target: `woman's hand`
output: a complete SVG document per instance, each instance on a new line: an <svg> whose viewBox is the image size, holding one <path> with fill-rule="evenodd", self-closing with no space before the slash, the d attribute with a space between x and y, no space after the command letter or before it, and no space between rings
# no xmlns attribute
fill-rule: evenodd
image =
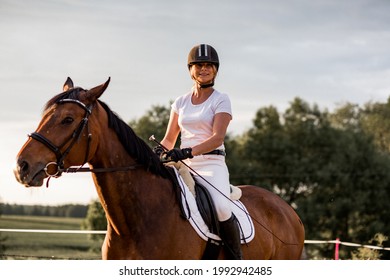
<svg viewBox="0 0 390 280"><path fill-rule="evenodd" d="M173 161L177 162L188 158L193 158L192 151L192 149L191 148L187 148L181 149L175 148L171 150L162 154L161 158L163 158L165 162L166 161Z"/></svg>

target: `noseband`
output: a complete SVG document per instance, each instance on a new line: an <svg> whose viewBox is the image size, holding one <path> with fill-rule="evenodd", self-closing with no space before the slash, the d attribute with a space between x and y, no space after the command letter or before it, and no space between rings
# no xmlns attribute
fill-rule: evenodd
<svg viewBox="0 0 390 280"><path fill-rule="evenodd" d="M71 99L63 99L57 102L59 103L57 104L72 103L76 104L85 110L85 114L83 118L78 126L73 132L70 136L62 145L58 146L55 145L49 140L41 134L37 132L34 132L28 135L28 136L37 141L43 144L51 150L56 156L56 162L50 162L45 166L44 170L47 176L52 177L60 177L64 169L64 161L67 156L74 145L80 138L84 129L87 128L88 129L88 119L91 113L92 109L92 105L88 106L81 102L77 100ZM85 158L83 165L87 162L88 158L91 136L89 132L88 133L88 142L86 151ZM57 168L54 172L50 171L49 167L53 165ZM62 151L66 145L65 149L62 153L61 149Z"/></svg>

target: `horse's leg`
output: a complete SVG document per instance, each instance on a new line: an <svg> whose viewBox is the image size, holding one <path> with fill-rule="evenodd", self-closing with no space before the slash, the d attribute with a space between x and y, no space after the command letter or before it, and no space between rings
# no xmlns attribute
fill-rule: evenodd
<svg viewBox="0 0 390 280"><path fill-rule="evenodd" d="M102 247L101 245L102 260L107 260L108 258L108 252L107 241L106 241L108 237L107 238L107 233L106 235L103 242Z"/></svg>
<svg viewBox="0 0 390 280"><path fill-rule="evenodd" d="M118 259L118 257L115 257L115 255L113 251L113 248L116 248L112 246L112 230L110 224L108 224L107 227L107 232L104 239L102 246L102 259L105 260L114 259Z"/></svg>
<svg viewBox="0 0 390 280"><path fill-rule="evenodd" d="M139 249L147 256L157 259L170 260L191 260L200 259L204 251L206 242L200 238L190 224L188 220L184 220L178 212L171 215L171 217L160 218L161 223L157 222L154 224L155 230L154 234L150 233L145 238L145 242L141 244ZM176 212L175 210L170 212Z"/></svg>
<svg viewBox="0 0 390 280"><path fill-rule="evenodd" d="M138 255L134 254L135 250L134 251L134 246L131 246L131 242L132 238L129 236L122 236L117 235L115 231L111 227L108 223L107 229L107 233L105 237L104 241L102 245L102 260L110 260L133 259L139 259Z"/></svg>

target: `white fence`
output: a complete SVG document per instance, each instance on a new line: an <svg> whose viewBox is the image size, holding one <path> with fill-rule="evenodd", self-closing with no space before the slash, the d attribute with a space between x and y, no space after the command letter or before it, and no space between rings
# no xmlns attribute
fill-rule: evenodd
<svg viewBox="0 0 390 280"><path fill-rule="evenodd" d="M76 234L106 234L106 230L55 230L33 229L1 229L0 227L0 232L15 232L24 233L22 232L29 233L55 233ZM354 247L361 247L378 250L389 250L390 252L390 247L384 247L354 243L341 241L338 239L334 240L305 240L304 244L335 244L337 250L339 245L349 246Z"/></svg>
<svg viewBox="0 0 390 280"><path fill-rule="evenodd" d="M16 232L23 233L21 232L28 233L56 233L75 234L106 234L106 231L104 230L58 230L52 230L32 229L0 229L0 232Z"/></svg>
<svg viewBox="0 0 390 280"><path fill-rule="evenodd" d="M332 243L336 245L341 245L353 247L362 247L371 249L382 250L389 250L390 252L390 247L384 247L369 245L365 245L356 243L346 242L341 241L338 239L334 240L330 240L326 241L318 240L305 240L305 244L323 244L327 243L331 244Z"/></svg>

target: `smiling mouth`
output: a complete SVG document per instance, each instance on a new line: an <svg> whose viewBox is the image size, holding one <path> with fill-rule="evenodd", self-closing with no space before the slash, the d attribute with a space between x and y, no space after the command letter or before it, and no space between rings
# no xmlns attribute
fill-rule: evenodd
<svg viewBox="0 0 390 280"><path fill-rule="evenodd" d="M209 81L213 80L212 79L211 75L207 74L201 74L197 76L197 79L208 82Z"/></svg>

